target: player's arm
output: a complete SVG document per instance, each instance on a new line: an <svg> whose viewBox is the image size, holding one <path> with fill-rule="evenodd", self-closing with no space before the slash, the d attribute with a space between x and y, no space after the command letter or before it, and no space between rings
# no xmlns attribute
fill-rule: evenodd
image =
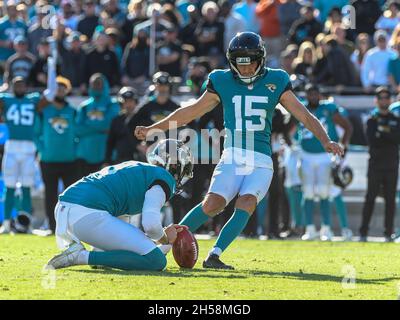
<svg viewBox="0 0 400 320"><path fill-rule="evenodd" d="M167 117L160 121L155 123L152 125L147 127L139 126L135 128L135 134L138 139L143 140L146 138L147 133L151 130L157 130L166 131L170 129L174 129L180 127L189 123L195 119L199 118L211 110L218 105L220 101L218 95L207 90L203 94L202 96L193 103L187 106L179 108L173 112Z"/></svg>
<svg viewBox="0 0 400 320"><path fill-rule="evenodd" d="M167 200L167 196L166 192L168 193L171 191L165 190L166 186L162 184L155 184L149 188L145 195L145 198L142 210L142 225L145 232L149 237L159 243L164 244L173 244L176 238L178 232L180 232L183 228L182 226L172 225L164 229L161 222L162 219L161 214L161 210Z"/></svg>
<svg viewBox="0 0 400 320"><path fill-rule="evenodd" d="M47 80L47 88L44 90L43 95L40 100L36 105L36 111L39 113L48 105L54 100L58 87L56 80L56 60L52 57L48 57L47 60L48 69Z"/></svg>
<svg viewBox="0 0 400 320"><path fill-rule="evenodd" d="M307 109L297 98L291 90L286 90L282 95L280 99L281 105L289 112L299 121L303 123L306 128L311 131L314 135L321 143L326 151L333 154L343 156L344 152L343 148L338 144L332 141L331 140L320 122L314 115L310 113Z"/></svg>
<svg viewBox="0 0 400 320"><path fill-rule="evenodd" d="M353 127L351 123L347 118L343 116L338 112L337 112L333 115L333 119L334 123L341 127L344 131L344 133L341 139L340 143L346 148L350 142L350 139L353 132Z"/></svg>

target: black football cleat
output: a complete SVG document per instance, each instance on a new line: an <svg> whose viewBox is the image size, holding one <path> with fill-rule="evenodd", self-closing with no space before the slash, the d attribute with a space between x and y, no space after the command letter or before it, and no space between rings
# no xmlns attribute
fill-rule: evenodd
<svg viewBox="0 0 400 320"><path fill-rule="evenodd" d="M234 267L229 265L227 265L220 260L218 255L214 254L210 254L203 262L203 268L217 269L234 270Z"/></svg>

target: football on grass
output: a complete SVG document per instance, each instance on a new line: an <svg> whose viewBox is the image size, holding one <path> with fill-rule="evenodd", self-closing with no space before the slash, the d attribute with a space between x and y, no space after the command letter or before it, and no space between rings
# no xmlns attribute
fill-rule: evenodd
<svg viewBox="0 0 400 320"><path fill-rule="evenodd" d="M198 245L197 241L194 236L189 230L184 229L177 234L177 238L172 247L173 255L175 260L180 267L185 268L193 268L197 261L198 257Z"/></svg>

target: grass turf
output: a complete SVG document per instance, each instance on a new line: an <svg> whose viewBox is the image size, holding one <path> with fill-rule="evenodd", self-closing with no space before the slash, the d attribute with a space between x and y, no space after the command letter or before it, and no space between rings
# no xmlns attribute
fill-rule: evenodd
<svg viewBox="0 0 400 320"><path fill-rule="evenodd" d="M400 248L397 244L371 243L329 243L313 242L238 240L233 243L223 257L223 261L236 267L235 271L214 271L202 269L201 263L214 241L199 241L200 251L200 259L193 270L183 270L178 268L170 252L167 272L133 272L93 269L87 266L80 266L56 271L55 282L52 274L44 272L42 268L49 258L58 252L54 237L42 238L28 235L8 236L2 235L0 239L0 299L193 299L197 300L204 299L398 299L400 295ZM343 285L344 274L355 275L355 287L347 282Z"/></svg>

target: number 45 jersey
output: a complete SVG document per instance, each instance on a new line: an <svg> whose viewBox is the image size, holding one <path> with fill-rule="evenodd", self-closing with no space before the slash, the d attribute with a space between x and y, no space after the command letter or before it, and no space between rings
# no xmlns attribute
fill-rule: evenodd
<svg viewBox="0 0 400 320"><path fill-rule="evenodd" d="M34 133L35 108L40 98L39 93L28 94L21 98L18 98L11 94L7 93L3 94L0 94L0 99L3 103L3 113L5 121L9 131L9 140L18 140L33 141Z"/></svg>
<svg viewBox="0 0 400 320"><path fill-rule="evenodd" d="M288 74L283 70L266 68L264 74L257 80L251 84L245 84L240 82L234 78L232 73L229 69L225 70L215 70L210 73L207 85L207 90L212 93L216 93L219 97L223 108L224 118L224 126L226 130L224 148L225 150L231 147L253 151L259 154L270 157L272 153L270 138L271 140L272 119L275 108L279 102L281 95L286 91L291 89L291 85Z"/></svg>

